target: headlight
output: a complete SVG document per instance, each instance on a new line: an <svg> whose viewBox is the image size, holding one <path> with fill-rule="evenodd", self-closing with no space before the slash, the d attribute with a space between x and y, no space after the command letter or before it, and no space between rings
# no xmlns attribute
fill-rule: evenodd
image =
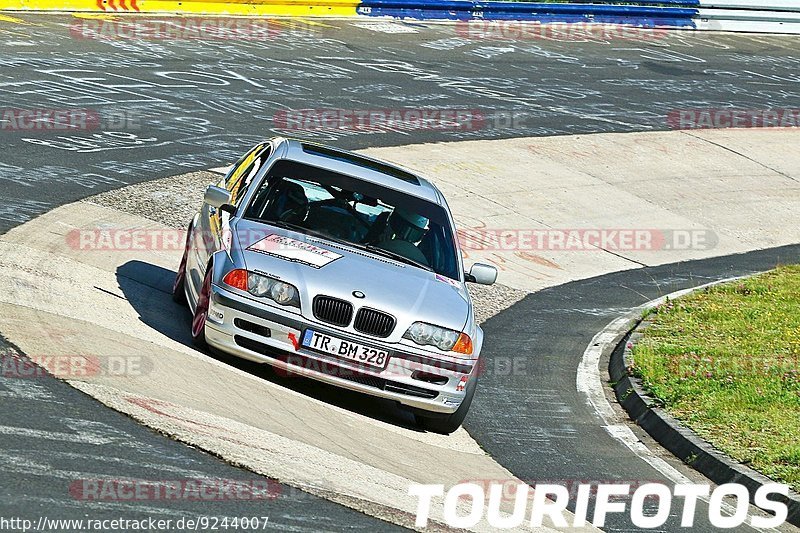
<svg viewBox="0 0 800 533"><path fill-rule="evenodd" d="M299 294L296 287L288 283L266 276L253 272L246 271L242 269L236 269L231 271L224 277L223 281L227 284L231 286L250 293L254 296L261 298L269 298L281 305L300 307Z"/></svg>
<svg viewBox="0 0 800 533"><path fill-rule="evenodd" d="M280 305L300 307L299 294L296 287L288 283L266 276L252 272L248 272L248 292L258 297L268 297Z"/></svg>
<svg viewBox="0 0 800 533"><path fill-rule="evenodd" d="M270 289L270 296L273 300L282 305L290 305L292 301L297 300L298 294L297 289L290 284L279 281L274 281Z"/></svg>
<svg viewBox="0 0 800 533"><path fill-rule="evenodd" d="M468 335L452 330L422 322L416 322L405 332L404 337L411 340L420 345L429 345L434 346L444 351L455 351L459 353L472 354L472 342Z"/></svg>
<svg viewBox="0 0 800 533"><path fill-rule="evenodd" d="M248 276L248 292L258 297L266 297L270 295L270 289L274 282L273 278L260 275L249 271Z"/></svg>

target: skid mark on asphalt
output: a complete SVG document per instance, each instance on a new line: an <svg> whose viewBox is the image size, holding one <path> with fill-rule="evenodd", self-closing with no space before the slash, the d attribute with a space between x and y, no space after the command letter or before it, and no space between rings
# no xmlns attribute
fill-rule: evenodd
<svg viewBox="0 0 800 533"><path fill-rule="evenodd" d="M508 388L501 391L481 390L481 396L497 396L507 403L508 409L498 414L490 428L495 442L502 443L524 443L525 447L520 449L520 454L544 454L559 455L559 442L574 441L578 438L578 431L571 422L574 418L571 408L566 403L559 401L557 391L547 389L534 391ZM544 415L551 423L545 427L539 423ZM523 434L517 430L518 426L524 426L528 429Z"/></svg>
<svg viewBox="0 0 800 533"><path fill-rule="evenodd" d="M98 408L96 402L61 382L44 375L11 378L7 376L0 378L0 409L4 413L0 433L0 467L6 492L0 504L0 514L7 516L29 515L61 519L101 519L194 518L202 516L269 516L271 526L283 531L393 531L394 527L298 491L282 490L275 501L193 501L186 499L137 500L132 501L112 495L104 499L93 499L80 491L84 480L105 480L114 484L122 480L162 483L172 480L208 480L262 481L261 477L229 466L195 450L169 440L112 411ZM0 354L5 362L26 359L0 336ZM88 420L87 415L103 420Z"/></svg>
<svg viewBox="0 0 800 533"><path fill-rule="evenodd" d="M63 403L63 401L59 400L46 389L39 385L30 381L25 381L13 378L4 377L0 377L0 397L16 400L24 400L43 401L55 403Z"/></svg>
<svg viewBox="0 0 800 533"><path fill-rule="evenodd" d="M252 471L266 474L279 481L369 513L377 508L413 517L416 511L416 497L408 496L407 489L413 482L390 473L260 429L207 413L170 403L130 394L108 387L82 382L70 382L74 386L112 408L127 414L150 427L157 428L179 440L219 454ZM444 519L441 514L442 502L434 499L432 517L440 522ZM461 504L460 513L468 512L467 504ZM475 531L485 530L485 526L476 526ZM382 514L382 518L392 520L390 516Z"/></svg>

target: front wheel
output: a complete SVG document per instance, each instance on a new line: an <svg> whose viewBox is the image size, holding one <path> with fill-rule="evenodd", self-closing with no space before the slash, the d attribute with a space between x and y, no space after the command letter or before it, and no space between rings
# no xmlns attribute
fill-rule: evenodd
<svg viewBox="0 0 800 533"><path fill-rule="evenodd" d="M458 409L454 413L444 416L427 416L419 414L414 415L418 424L424 429L431 432L443 434L449 434L457 430L462 424L468 412L477 387L477 377L472 377L467 386L465 397Z"/></svg>
<svg viewBox="0 0 800 533"><path fill-rule="evenodd" d="M192 321L192 328L191 332L193 345L198 348L203 349L207 347L205 332L205 327L208 315L211 287L212 266L209 265L206 272L200 292Z"/></svg>

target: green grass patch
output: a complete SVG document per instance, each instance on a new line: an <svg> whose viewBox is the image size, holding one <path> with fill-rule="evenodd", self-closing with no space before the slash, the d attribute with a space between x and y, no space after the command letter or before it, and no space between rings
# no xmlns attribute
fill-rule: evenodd
<svg viewBox="0 0 800 533"><path fill-rule="evenodd" d="M782 267L746 280L715 286L663 304L647 317L653 321L633 350L634 373L643 379L644 388L672 415L726 454L776 480L788 484L800 492L800 265Z"/></svg>

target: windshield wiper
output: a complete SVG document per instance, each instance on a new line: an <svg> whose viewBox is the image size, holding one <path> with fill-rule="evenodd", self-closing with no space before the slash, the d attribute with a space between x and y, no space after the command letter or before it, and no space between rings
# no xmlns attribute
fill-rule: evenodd
<svg viewBox="0 0 800 533"><path fill-rule="evenodd" d="M359 245L356 247L362 248L373 253L415 266L422 269L433 272L434 270L429 266L409 258L403 255L372 245Z"/></svg>
<svg viewBox="0 0 800 533"><path fill-rule="evenodd" d="M330 239L329 236L321 232L315 231L299 225L288 222L267 220L260 219L259 222L294 231L317 238Z"/></svg>
<svg viewBox="0 0 800 533"><path fill-rule="evenodd" d="M344 244L351 244L347 241L341 240L332 237L322 232L312 230L302 226L288 222L282 221L277 221L261 219L254 219L259 222L270 225L297 232L320 239L325 239Z"/></svg>
<svg viewBox="0 0 800 533"><path fill-rule="evenodd" d="M262 219L258 221L266 224L306 234L310 231L301 226L287 222L276 220L264 220Z"/></svg>

